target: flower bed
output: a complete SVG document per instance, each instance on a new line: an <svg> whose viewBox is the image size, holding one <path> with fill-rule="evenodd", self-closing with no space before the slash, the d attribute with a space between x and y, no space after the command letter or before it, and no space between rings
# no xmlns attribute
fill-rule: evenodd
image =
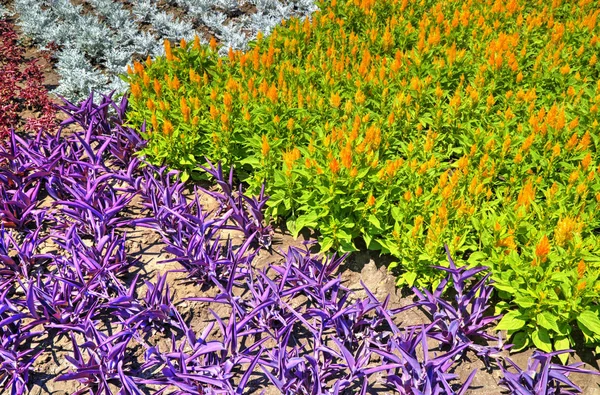
<svg viewBox="0 0 600 395"><path fill-rule="evenodd" d="M351 1L325 3L309 20L285 19L267 39L260 32L247 53L195 36L200 19L214 28L242 12L232 4L213 6L180 0L171 2L87 0L78 8L65 1L34 3L16 0L30 34L69 38L58 45L64 86L84 83L63 93L86 101L61 107L61 133L32 134L40 124L12 133L0 155L0 356L0 388L19 394L31 390L74 393L349 393L394 392L471 393L507 390L515 393L586 392L598 384L568 358L594 363L598 349L598 276L596 147L598 84L596 12L584 1L577 5L470 4ZM129 69L130 103L86 95L96 84L124 90L115 77L133 55L136 60ZM320 251L352 252L349 258L316 255L281 231L298 234L307 227L317 233ZM273 7L274 3L262 2L246 14L306 12L312 5ZM390 273L357 263L366 249L379 250L378 265L391 261ZM112 51L139 27L146 31L124 51ZM127 51L139 44L164 55L157 58ZM578 49L578 63L569 62L568 46ZM18 65L19 49L4 52ZM503 342L498 330L507 331L513 347ZM4 47L16 49L12 32ZM27 91L18 80L11 92ZM412 285L413 298L400 298ZM89 26L75 36L74 25ZM555 51L549 64L542 55ZM400 275L396 291L392 272Z"/></svg>
<svg viewBox="0 0 600 395"><path fill-rule="evenodd" d="M369 249L380 250L397 258L389 267L399 273L398 285L432 285L440 281L440 273L431 269L431 264L445 265L442 243L473 266L481 261L491 266L492 276L503 300L496 308L509 313L499 327L509 331L520 349L532 344L547 351L564 349L574 344L573 329L583 332L586 343L596 347L600 342L599 297L600 250L598 209L600 202L596 137L600 87L597 62L598 28L591 5L567 3L550 9L529 3L500 6L474 1L472 7L439 0L428 5L391 1L324 2L311 19L292 19L252 45L250 52L230 51L227 58L218 56L215 40L209 47L182 39L178 47L165 40L165 56L129 68L133 107L127 117L134 126L146 121L149 143L142 153L155 163L165 163L192 175L203 156L237 165L239 177L256 193L264 182L270 198L268 213L285 221L293 235L307 227L318 230L322 250L355 251L357 238Z"/></svg>

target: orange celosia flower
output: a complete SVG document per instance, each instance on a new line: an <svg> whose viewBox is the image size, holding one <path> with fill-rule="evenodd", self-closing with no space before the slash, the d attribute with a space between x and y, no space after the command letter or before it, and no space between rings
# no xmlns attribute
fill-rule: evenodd
<svg viewBox="0 0 600 395"><path fill-rule="evenodd" d="M582 281L578 284L576 289L577 289L578 292L580 292L586 288L586 284L587 285L585 280Z"/></svg>
<svg viewBox="0 0 600 395"><path fill-rule="evenodd" d="M131 90L132 94L136 99L140 98L142 94L140 86L136 83L131 85Z"/></svg>
<svg viewBox="0 0 600 395"><path fill-rule="evenodd" d="M140 74L141 75L144 71L144 69L141 63L137 61L134 61L134 70L136 74Z"/></svg>
<svg viewBox="0 0 600 395"><path fill-rule="evenodd" d="M219 114L219 110L213 105L211 104L209 107L209 111L212 119L215 120Z"/></svg>
<svg viewBox="0 0 600 395"><path fill-rule="evenodd" d="M329 166L330 169L334 175L338 173L340 169L340 166L338 160L335 158L334 158L330 161Z"/></svg>
<svg viewBox="0 0 600 395"><path fill-rule="evenodd" d="M587 149L591 142L591 136L588 130L582 137L577 146L577 149L582 151Z"/></svg>
<svg viewBox="0 0 600 395"><path fill-rule="evenodd" d="M180 82L177 76L175 76L171 82L171 88L176 91L179 90L179 89L181 86Z"/></svg>
<svg viewBox="0 0 600 395"><path fill-rule="evenodd" d="M350 143L347 143L343 150L341 152L341 158L342 164L346 169L350 169L352 165L352 147Z"/></svg>
<svg viewBox="0 0 600 395"><path fill-rule="evenodd" d="M521 190L518 197L517 202L517 207L522 206L528 208L535 198L535 191L533 187L533 183L530 179Z"/></svg>
<svg viewBox="0 0 600 395"><path fill-rule="evenodd" d="M573 238L574 234L580 231L583 225L577 221L573 218L570 217L566 217L559 220L556 226L554 234L554 239L559 246L563 246L569 241Z"/></svg>
<svg viewBox="0 0 600 395"><path fill-rule="evenodd" d="M568 180L569 184L572 184L576 182L579 178L579 172L578 170L574 170L570 175Z"/></svg>
<svg viewBox="0 0 600 395"><path fill-rule="evenodd" d="M223 99L224 105L226 107L227 111L231 111L232 102L233 102L232 96L229 92L225 92Z"/></svg>
<svg viewBox="0 0 600 395"><path fill-rule="evenodd" d="M171 121L167 120L165 120L165 122L163 124L163 133L165 136L169 136L173 131L174 129L172 124Z"/></svg>
<svg viewBox="0 0 600 395"><path fill-rule="evenodd" d="M183 118L184 122L186 122L186 124L189 120L191 110L187 104L187 103L184 97L182 97L180 101L180 105Z"/></svg>
<svg viewBox="0 0 600 395"><path fill-rule="evenodd" d="M588 152L586 156L582 159L581 164L582 167L585 171L588 168L591 162L592 158L590 153Z"/></svg>
<svg viewBox="0 0 600 395"><path fill-rule="evenodd" d="M154 91L158 98L160 98L161 90L161 85L159 81L155 78L154 81L153 85Z"/></svg>
<svg viewBox="0 0 600 395"><path fill-rule="evenodd" d="M271 101L273 103L277 102L278 97L277 88L276 89L275 85L273 85L269 87L269 88L266 95Z"/></svg>
<svg viewBox="0 0 600 395"><path fill-rule="evenodd" d="M577 270L578 278L580 279L584 277L586 269L586 266L584 261L583 259L578 263Z"/></svg>
<svg viewBox="0 0 600 395"><path fill-rule="evenodd" d="M375 205L376 201L376 200L372 194L370 194L367 200L366 205L367 207L371 207Z"/></svg>
<svg viewBox="0 0 600 395"><path fill-rule="evenodd" d="M537 245L535 251L535 255L540 258L542 262L545 262L550 251L550 245L549 240L545 234Z"/></svg>
<svg viewBox="0 0 600 395"><path fill-rule="evenodd" d="M290 177L292 173L291 172L293 168L296 161L300 158L301 154L298 148L293 148L295 149L283 153L283 160L286 170L286 174L289 178Z"/></svg>
<svg viewBox="0 0 600 395"><path fill-rule="evenodd" d="M265 157L267 156L270 150L270 147L266 135L262 135L262 144L261 148L262 156Z"/></svg>
<svg viewBox="0 0 600 395"><path fill-rule="evenodd" d="M172 51L171 48L171 44L169 40L168 39L164 39L164 44L165 54L167 61L172 61L173 59Z"/></svg>
<svg viewBox="0 0 600 395"><path fill-rule="evenodd" d="M148 109L152 112L154 112L156 107L154 101L150 98L149 98L146 103Z"/></svg>
<svg viewBox="0 0 600 395"><path fill-rule="evenodd" d="M517 74L516 81L518 83L519 83L523 80L523 76L522 72L520 72Z"/></svg>
<svg viewBox="0 0 600 395"><path fill-rule="evenodd" d="M331 95L330 99L330 103L334 108L338 108L341 104L341 98L339 94L337 93L335 93Z"/></svg>
<svg viewBox="0 0 600 395"><path fill-rule="evenodd" d="M215 51L217 46L217 42L214 36L210 39L209 45L212 51Z"/></svg>

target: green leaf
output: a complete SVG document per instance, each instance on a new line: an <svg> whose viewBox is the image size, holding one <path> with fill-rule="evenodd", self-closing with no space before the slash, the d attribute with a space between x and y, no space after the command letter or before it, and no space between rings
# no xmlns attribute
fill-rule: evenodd
<svg viewBox="0 0 600 395"><path fill-rule="evenodd" d="M183 171L181 174L181 180L182 182L186 182L189 178L189 173L187 171Z"/></svg>
<svg viewBox="0 0 600 395"><path fill-rule="evenodd" d="M404 279L409 286L412 287L417 277L417 273L415 272L408 272L403 275Z"/></svg>
<svg viewBox="0 0 600 395"><path fill-rule="evenodd" d="M467 262L470 264L474 264L486 259L487 259L487 254L484 254L486 253L480 251L476 251L471 254Z"/></svg>
<svg viewBox="0 0 600 395"><path fill-rule="evenodd" d="M531 297L526 296L522 296L515 299L514 302L520 307L525 308L529 308L535 305L535 301L536 300Z"/></svg>
<svg viewBox="0 0 600 395"><path fill-rule="evenodd" d="M513 310L504 315L500 322L499 322L495 330L508 330L515 331L519 330L525 326L526 322L523 318L522 314L517 310Z"/></svg>
<svg viewBox="0 0 600 395"><path fill-rule="evenodd" d="M570 348L570 342L568 337L560 337L554 340L554 349L555 351L566 350ZM559 355L558 356L562 363L566 365L568 361L569 355L568 353L564 353Z"/></svg>
<svg viewBox="0 0 600 395"><path fill-rule="evenodd" d="M515 345L510 349L511 351L512 352L518 352L526 348L529 344L529 338L528 334L524 331L520 331L516 333L512 336L511 342Z"/></svg>
<svg viewBox="0 0 600 395"><path fill-rule="evenodd" d="M546 329L556 331L554 332L559 333L560 331L558 327L557 322L554 316L549 312L542 312L537 315L537 324Z"/></svg>
<svg viewBox="0 0 600 395"><path fill-rule="evenodd" d="M497 282L492 285L495 287L495 288L501 291L504 291L513 294L517 291L515 288L509 285L506 285L499 282Z"/></svg>
<svg viewBox="0 0 600 395"><path fill-rule="evenodd" d="M548 331L540 327L531 334L531 338L535 346L539 349L546 352L552 352L552 345L551 340L549 336Z"/></svg>
<svg viewBox="0 0 600 395"><path fill-rule="evenodd" d="M321 251L319 252L324 253L330 250L334 243L334 241L332 238L328 237L323 237L323 238L320 244L321 250Z"/></svg>
<svg viewBox="0 0 600 395"><path fill-rule="evenodd" d="M318 214L314 212L309 213L304 215L299 215L293 223L293 231L291 228L290 231L295 239L297 238L299 233L303 229L307 227L315 227L319 218Z"/></svg>
<svg viewBox="0 0 600 395"><path fill-rule="evenodd" d="M586 310L577 316L577 320L580 327L583 326L591 332L597 335L600 335L600 320L596 314L589 310Z"/></svg>
<svg viewBox="0 0 600 395"><path fill-rule="evenodd" d="M373 225L376 228L380 230L382 230L380 221L379 220L375 215L371 214L368 218L369 223Z"/></svg>

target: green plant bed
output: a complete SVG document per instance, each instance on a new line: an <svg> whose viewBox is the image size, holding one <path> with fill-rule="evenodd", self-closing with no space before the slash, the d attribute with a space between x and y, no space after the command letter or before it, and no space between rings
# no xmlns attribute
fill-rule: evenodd
<svg viewBox="0 0 600 395"><path fill-rule="evenodd" d="M228 57L218 58L216 42L207 47L182 41L177 48L166 42L166 57L135 64L126 79L131 85L130 123L136 127L147 121L148 147L141 153L154 162L185 170L185 177L196 177L197 163L204 163L204 157L234 165L253 193L265 182L271 215L285 220L293 235L305 228L319 229L321 250L354 251L357 238L368 247L397 258L388 268L398 272L398 285L435 285L441 276L430 265L447 265L442 246L447 242L453 254L472 264L488 264L502 299L496 310L508 313L498 327L508 330L517 349L533 345L545 351L564 349L573 343L572 331L582 331L586 345L600 345L598 310L600 246L599 239L600 180L598 164L600 84L598 12L591 2L514 2L507 3L431 1L352 1L319 3L321 10L304 21L293 19L276 28L267 39L260 36L246 53L231 51Z"/></svg>

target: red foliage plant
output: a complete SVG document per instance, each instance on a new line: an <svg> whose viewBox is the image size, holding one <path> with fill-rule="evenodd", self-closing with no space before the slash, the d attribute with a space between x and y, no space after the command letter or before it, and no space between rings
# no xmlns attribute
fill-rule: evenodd
<svg viewBox="0 0 600 395"><path fill-rule="evenodd" d="M11 22L4 20L0 20L0 141L5 141L11 128L23 127L24 130L36 131L42 128L48 131L53 131L57 128L56 112L43 83L44 78L35 58L29 61L24 58L25 49L17 44L17 35ZM24 116L27 112L31 112L32 116Z"/></svg>

